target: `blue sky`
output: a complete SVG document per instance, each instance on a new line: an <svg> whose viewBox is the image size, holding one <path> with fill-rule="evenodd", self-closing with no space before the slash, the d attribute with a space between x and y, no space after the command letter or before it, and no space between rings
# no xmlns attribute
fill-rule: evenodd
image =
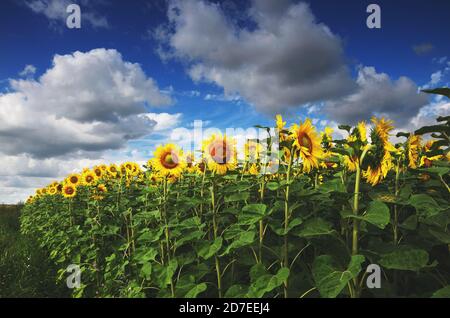
<svg viewBox="0 0 450 318"><path fill-rule="evenodd" d="M304 2L284 0L235 1L177 0L163 1L7 0L0 3L0 121L0 142L5 145L0 152L0 202L11 202L23 199L37 187L72 170L103 161L142 160L149 156L157 144L170 140L180 127L190 128L196 118L213 127L250 127L256 124L271 125L274 113L283 113L290 123L306 116L313 117L319 128L366 119L373 115L382 115L392 118L400 129L412 129L433 121L435 116L449 111L449 103L417 93L421 87L448 86L450 75L450 44L446 30L450 30L450 2L445 0L423 1L340 1L318 0ZM65 24L66 14L63 9L70 3L78 3L81 8L82 29L68 29ZM368 29L366 8L371 2L381 6L381 29ZM105 88L112 83L118 84L108 92ZM72 129L82 133L71 138ZM88 137L99 133L104 134L97 139Z"/></svg>

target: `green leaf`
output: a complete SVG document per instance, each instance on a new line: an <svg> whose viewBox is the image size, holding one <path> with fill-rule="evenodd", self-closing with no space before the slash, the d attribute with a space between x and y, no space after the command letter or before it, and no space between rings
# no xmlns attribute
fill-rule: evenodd
<svg viewBox="0 0 450 318"><path fill-rule="evenodd" d="M281 222L275 219L273 220L269 223L270 228L278 235L283 236L287 234L294 228L303 223L303 220L299 217L298 217L291 220L290 221L286 230Z"/></svg>
<svg viewBox="0 0 450 318"><path fill-rule="evenodd" d="M137 253L136 253L134 257L137 262L138 263L143 264L150 261L154 261L157 254L158 254L158 250L157 250L153 248L147 248Z"/></svg>
<svg viewBox="0 0 450 318"><path fill-rule="evenodd" d="M250 193L248 192L237 192L239 193L234 193L230 195L225 197L224 200L226 202L232 202L245 201L249 199L250 195Z"/></svg>
<svg viewBox="0 0 450 318"><path fill-rule="evenodd" d="M240 233L238 237L234 240L233 241L220 256L226 255L232 251L236 249L253 243L255 237L255 233L256 232L253 231L249 232L244 232Z"/></svg>
<svg viewBox="0 0 450 318"><path fill-rule="evenodd" d="M410 198L408 202L410 205L414 206L419 216L426 218L437 214L441 211L443 210L436 202L432 197L426 194L415 194L410 197Z"/></svg>
<svg viewBox="0 0 450 318"><path fill-rule="evenodd" d="M158 269L158 274L157 276L158 280L158 284L160 288L164 288L171 283L171 280L175 272L178 267L178 263L176 259L171 259L171 261L165 266L159 266Z"/></svg>
<svg viewBox="0 0 450 318"><path fill-rule="evenodd" d="M192 289L188 291L184 297L187 298L196 298L198 294L202 293L203 292L207 289L207 287L206 283L201 283L196 285L192 288Z"/></svg>
<svg viewBox="0 0 450 318"><path fill-rule="evenodd" d="M450 298L450 285L445 286L445 287L438 290L433 293L432 298Z"/></svg>
<svg viewBox="0 0 450 318"><path fill-rule="evenodd" d="M149 261L142 266L140 273L141 271L141 276L148 280L149 280L151 275L152 269L152 265Z"/></svg>
<svg viewBox="0 0 450 318"><path fill-rule="evenodd" d="M274 191L278 190L280 188L280 184L277 182L275 182L271 181L266 184L266 186L269 190Z"/></svg>
<svg viewBox="0 0 450 318"><path fill-rule="evenodd" d="M429 257L428 253L424 250L420 249L406 248L401 248L403 249L398 249L390 253L384 254L381 258L379 262L383 267L390 269L407 270L416 271L426 266L428 262Z"/></svg>
<svg viewBox="0 0 450 318"><path fill-rule="evenodd" d="M246 225L254 224L254 223L258 222L262 219L263 219L266 214L267 205L263 204L250 204L248 205L247 205L242 208L242 212L239 216L238 220L239 224Z"/></svg>
<svg viewBox="0 0 450 318"><path fill-rule="evenodd" d="M247 291L248 288L246 286L237 284L239 285L234 285L229 288L225 294L225 298L242 298L246 295Z"/></svg>
<svg viewBox="0 0 450 318"><path fill-rule="evenodd" d="M437 239L442 242L446 244L450 244L450 234L447 233L447 232L435 230L434 229L430 229L429 232Z"/></svg>
<svg viewBox="0 0 450 318"><path fill-rule="evenodd" d="M223 241L222 237L218 237L211 245L207 240L206 242L202 242L198 251L198 255L204 259L208 259L213 256L219 251L222 246Z"/></svg>
<svg viewBox="0 0 450 318"><path fill-rule="evenodd" d="M346 192L346 189L341 180L337 178L335 178L325 182L321 185L319 187L319 191L324 193L335 192Z"/></svg>
<svg viewBox="0 0 450 318"><path fill-rule="evenodd" d="M444 88L426 89L425 89L421 91L427 93L432 94L436 94L445 96L449 98L450 98L450 88L445 88L444 86Z"/></svg>
<svg viewBox="0 0 450 318"><path fill-rule="evenodd" d="M326 221L321 218L316 218L308 220L304 223L300 231L298 231L296 235L300 237L311 237L323 235L330 235L334 233L331 223L330 223Z"/></svg>
<svg viewBox="0 0 450 318"><path fill-rule="evenodd" d="M247 296L253 298L261 298L267 293L282 285L285 280L289 277L290 272L288 268L284 267L280 268L276 275L267 274L260 277L253 283L251 285L248 292Z"/></svg>
<svg viewBox="0 0 450 318"><path fill-rule="evenodd" d="M448 167L440 166L442 167L436 166L431 166L433 167L419 169L419 171L421 171L433 174L437 174L437 175L442 177L443 176L449 174L450 170L450 168Z"/></svg>
<svg viewBox="0 0 450 318"><path fill-rule="evenodd" d="M408 230L415 230L417 227L418 222L417 217L416 215L412 215L405 219L403 223L400 224L400 228L401 227Z"/></svg>
<svg viewBox="0 0 450 318"><path fill-rule="evenodd" d="M384 229L387 224L389 224L390 218L390 212L388 206L384 203L380 201L373 201L371 202L370 202L368 207L367 212L361 219L376 226L381 229Z"/></svg>
<svg viewBox="0 0 450 318"><path fill-rule="evenodd" d="M316 258L314 262L312 271L316 286L322 297L329 298L334 298L338 296L351 279L355 278L361 270L361 265L365 259L362 255L353 255L346 270L339 270L332 256L328 255L321 255Z"/></svg>

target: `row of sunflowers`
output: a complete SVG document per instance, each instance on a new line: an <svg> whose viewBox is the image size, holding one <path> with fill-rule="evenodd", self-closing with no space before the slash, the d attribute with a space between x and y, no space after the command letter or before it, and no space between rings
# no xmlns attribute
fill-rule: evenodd
<svg viewBox="0 0 450 318"><path fill-rule="evenodd" d="M315 297L441 296L449 294L450 238L448 227L450 220L449 154L450 117L439 117L437 125L425 127L413 133L399 133L397 137L406 139L395 144L391 142L393 123L383 118L371 118L371 124L362 121L355 126L338 126L348 134L345 139L333 139L333 130L327 127L319 134L309 118L288 128L281 115L277 115L275 124L277 133L263 141L256 139L248 140L239 156L235 140L230 136L216 134L205 140L199 153L185 153L175 144L160 145L143 168L135 162L94 166L40 189L28 200L21 219L23 233L35 237L59 267L60 283L64 283L67 265L79 264L83 272L81 286L73 290L74 297ZM379 265L382 270L380 287L368 288L366 268L371 264ZM279 149L274 157L273 144Z"/></svg>
<svg viewBox="0 0 450 318"><path fill-rule="evenodd" d="M360 122L347 138L344 147L349 150L352 145L357 145L356 152L353 146L354 153L343 155L333 152L334 145L332 139L333 128L325 127L324 131L318 134L308 118L301 125L293 124L289 131L285 131L285 123L280 115L277 115L276 123L281 142L292 141L292 150L284 145L282 159L285 163L290 161L292 151L295 163L299 164L303 172L308 173L315 169L335 169L339 163L349 171L354 172L360 164L361 154L373 148L373 159L362 173L367 182L374 186L383 180L389 171L395 168L394 162L403 159L406 167L414 169L421 167L431 167L434 161L443 159L450 160L450 152L446 156L432 152L434 140L430 139L424 144L420 135L411 135L404 144L400 145L396 148L389 140L389 134L393 129L392 122L384 119L372 118L374 128L371 134L372 142L368 142L366 122ZM200 175L204 174L206 169L213 173L222 175L239 168L243 174L259 175L266 165L275 164L271 162L265 163L260 160L264 155L264 151L262 144L254 140L249 140L244 147L245 159L243 165L239 166L237 157L236 142L233 138L213 134L210 138L204 141L200 160L196 162L194 153L190 152L185 155L181 149L172 143L157 147L153 158L148 161L145 172L136 162L127 162L119 165L113 164L108 165L104 164L91 168L85 168L80 174L74 173L66 177L61 183L56 181L45 187L37 190L35 196L29 196L29 202L44 195L53 195L62 194L66 199L76 196L78 186L96 187L94 191L95 197L101 199L103 193L107 192L107 188L104 182L124 178L128 184L134 181L144 183L149 179L153 185L161 181L165 178L170 182L174 182L185 173L189 174L196 173Z"/></svg>

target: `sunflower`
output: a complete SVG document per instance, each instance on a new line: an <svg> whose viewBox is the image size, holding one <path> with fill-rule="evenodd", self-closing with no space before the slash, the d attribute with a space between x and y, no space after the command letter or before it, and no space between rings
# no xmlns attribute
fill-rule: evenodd
<svg viewBox="0 0 450 318"><path fill-rule="evenodd" d="M101 178L103 176L104 172L104 170L99 166L95 166L93 169L93 171L95 174L97 178Z"/></svg>
<svg viewBox="0 0 450 318"><path fill-rule="evenodd" d="M379 119L373 116L372 120L374 127L371 133L371 141L374 148L372 162L368 164L367 170L363 172L363 177L367 178L367 182L374 186L383 180L393 165L392 160L391 151L396 151L395 147L389 142L389 132L393 129L392 122L383 118Z"/></svg>
<svg viewBox="0 0 450 318"><path fill-rule="evenodd" d="M290 130L290 136L294 141L293 145L294 147L294 155L298 156L302 159L304 172L310 172L312 168L319 168L319 159L323 158L323 151L321 147L321 141L319 137L311 123L310 119L306 119L302 124L300 121L300 125L293 124Z"/></svg>
<svg viewBox="0 0 450 318"><path fill-rule="evenodd" d="M196 172L199 174L204 174L206 170L207 164L205 159L202 159L200 162L195 165L196 169Z"/></svg>
<svg viewBox="0 0 450 318"><path fill-rule="evenodd" d="M82 181L83 185L89 186L95 184L97 180L97 177L95 173L89 170L85 170L82 175Z"/></svg>
<svg viewBox="0 0 450 318"><path fill-rule="evenodd" d="M56 186L50 186L48 189L48 194L54 196L52 195L56 195L58 192L58 191Z"/></svg>
<svg viewBox="0 0 450 318"><path fill-rule="evenodd" d="M190 174L197 172L198 168L199 167L195 165L195 157L194 153L190 152L188 153L187 153L185 157L186 163L186 172Z"/></svg>
<svg viewBox="0 0 450 318"><path fill-rule="evenodd" d="M244 152L245 160L247 161L254 162L260 159L263 147L262 146L259 142L252 140L248 140L246 144L245 142L244 148Z"/></svg>
<svg viewBox="0 0 450 318"><path fill-rule="evenodd" d="M108 168L107 169L108 174L112 177L115 178L119 175L119 171L117 165L113 164L110 164Z"/></svg>
<svg viewBox="0 0 450 318"><path fill-rule="evenodd" d="M433 140L429 140L424 146L422 150L424 154L420 159L420 166L423 167L430 167L432 166L434 161L442 159L444 157L441 155L433 155L431 154L434 142L436 142Z"/></svg>
<svg viewBox="0 0 450 318"><path fill-rule="evenodd" d="M82 180L82 177L78 174L71 174L65 179L65 183L75 186L75 187L81 184Z"/></svg>
<svg viewBox="0 0 450 318"><path fill-rule="evenodd" d="M107 186L106 188L105 184L99 184L97 187L97 191L100 193L107 193Z"/></svg>
<svg viewBox="0 0 450 318"><path fill-rule="evenodd" d="M352 172L356 171L357 166L359 163L359 158L356 156L352 156L352 157L345 155L343 159L345 167L346 166L348 170L348 171Z"/></svg>
<svg viewBox="0 0 450 318"><path fill-rule="evenodd" d="M408 167L412 169L416 169L419 157L419 153L421 148L421 136L417 135L410 135L410 136L407 141L406 148Z"/></svg>
<svg viewBox="0 0 450 318"><path fill-rule="evenodd" d="M67 198L71 198L75 196L77 192L76 188L77 187L71 184L66 184L63 186L63 190L62 192L63 196Z"/></svg>
<svg viewBox="0 0 450 318"><path fill-rule="evenodd" d="M254 163L254 164L251 165L249 169L249 174L252 175L258 175L259 173L259 169L258 165Z"/></svg>
<svg viewBox="0 0 450 318"><path fill-rule="evenodd" d="M284 132L286 123L283 119L281 115L279 114L277 114L276 117L276 127L278 131L279 135L280 142L286 140L286 136Z"/></svg>
<svg viewBox="0 0 450 318"><path fill-rule="evenodd" d="M235 146L236 143L234 139L229 138L225 135L222 136L213 134L211 137L203 141L202 150L206 160L209 170L219 174L225 174L227 171L236 169L236 158L237 156Z"/></svg>
<svg viewBox="0 0 450 318"><path fill-rule="evenodd" d="M163 146L162 145L157 148L154 153L153 163L153 167L157 173L158 173L162 176L170 176L168 175L179 176L182 172L186 165L183 153L179 147L175 145L171 144L167 144Z"/></svg>

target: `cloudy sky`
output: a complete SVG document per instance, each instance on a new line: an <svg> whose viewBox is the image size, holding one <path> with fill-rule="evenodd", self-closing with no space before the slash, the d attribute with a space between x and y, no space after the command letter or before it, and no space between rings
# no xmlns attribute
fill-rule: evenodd
<svg viewBox="0 0 450 318"><path fill-rule="evenodd" d="M274 114L281 113L291 122L310 116L319 128L345 123L351 124L374 115L382 115L393 119L398 129L413 129L432 122L437 115L450 113L449 101L418 93L423 88L450 85L450 41L445 41L450 25L450 2L446 0L420 1L375 1L381 8L381 29L369 29L366 25L366 6L374 1L354 0L344 1L317 0L304 2L287 0L223 1L190 0L120 1L94 0L2 0L0 7L0 203L12 203L26 198L35 189L74 171L103 162L146 161L157 145L169 141L180 141L192 129L194 120L202 120L205 127L250 127L256 124L270 125ZM81 6L81 29L68 29L66 8L72 2Z"/></svg>

